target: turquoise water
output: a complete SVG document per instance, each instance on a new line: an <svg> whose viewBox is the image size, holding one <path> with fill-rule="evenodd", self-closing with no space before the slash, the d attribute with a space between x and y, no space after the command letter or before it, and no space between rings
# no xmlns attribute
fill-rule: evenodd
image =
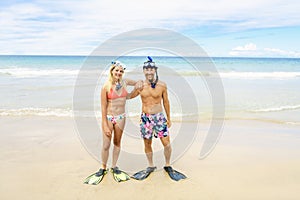
<svg viewBox="0 0 300 200"><path fill-rule="evenodd" d="M282 123L296 124L300 122L300 94L298 86L300 85L300 59L272 58L188 58L198 65L198 70L184 59L177 57L153 57L159 68L159 77L169 85L169 95L171 102L172 117L200 115L205 119L210 119L212 110L212 101L206 80L220 77L224 86L226 119L248 119L267 120ZM0 56L0 87L1 99L0 116L15 115L27 116L31 115L72 117L72 110L74 87L78 74L84 65L87 58L83 56ZM99 82L95 89L95 107L99 105L98 96L99 89L106 78L105 71L109 65L108 60L114 60L114 57L94 57L89 64L89 70L103 71L103 77L99 77ZM146 57L128 57L117 58L126 64L126 78L143 79L141 67ZM178 95L179 91L188 94L190 89L197 101L197 105L191 105L191 110L181 108L193 102L185 99L182 103ZM136 99L128 101L127 110L133 116L140 114L140 99ZM218 73L207 70L207 65L214 65ZM182 79L188 84L188 88L182 88ZM198 109L197 113L193 113L193 106Z"/></svg>

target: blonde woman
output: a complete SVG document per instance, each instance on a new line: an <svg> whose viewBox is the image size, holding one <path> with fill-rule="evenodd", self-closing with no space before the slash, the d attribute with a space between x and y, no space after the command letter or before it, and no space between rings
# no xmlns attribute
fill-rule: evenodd
<svg viewBox="0 0 300 200"><path fill-rule="evenodd" d="M112 165L111 172L113 173L114 179L118 182L125 181L129 180L129 175L117 168L117 161L119 156L121 144L121 140L126 120L125 106L127 98L130 98L130 94L127 90L126 85L135 86L134 90L139 89L143 86L142 80L139 82L127 79L123 79L124 72L125 68L121 62L117 61L112 63L109 72L108 79L104 85L101 90L101 102L102 122L103 142L101 154L102 159L102 163L101 167L99 171L86 178L85 183L95 185L100 183L107 172L107 163L109 155L109 151L112 138L113 142Z"/></svg>

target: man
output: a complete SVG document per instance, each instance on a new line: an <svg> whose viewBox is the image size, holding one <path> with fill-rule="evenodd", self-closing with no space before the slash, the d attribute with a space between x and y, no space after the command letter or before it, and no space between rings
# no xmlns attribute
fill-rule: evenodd
<svg viewBox="0 0 300 200"><path fill-rule="evenodd" d="M148 57L148 61L144 63L143 68L143 72L145 76L145 80L143 84L142 90L136 90L132 94L131 99L138 95L142 96L141 97L142 103L142 112L141 116L140 127L141 135L144 141L145 151L149 165L146 169L136 173L131 177L138 180L143 180L149 176L156 168L153 163L153 159L152 140L153 136L160 139L162 144L164 147L165 165L164 170L169 174L170 178L177 181L181 179L186 179L185 175L173 169L170 165L171 151L172 151L170 143L169 129L171 126L170 111L170 107L167 90L167 85L163 82L158 79L157 67L153 61L151 57ZM166 114L166 118L163 113L163 107Z"/></svg>

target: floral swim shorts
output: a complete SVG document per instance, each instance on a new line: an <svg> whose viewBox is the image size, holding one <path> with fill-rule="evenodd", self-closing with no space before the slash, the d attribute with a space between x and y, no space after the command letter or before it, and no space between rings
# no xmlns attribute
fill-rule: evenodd
<svg viewBox="0 0 300 200"><path fill-rule="evenodd" d="M163 113L151 114L142 113L141 115L140 126L140 130L142 138L147 139L152 139L153 136L157 138L160 138L168 136L168 132L167 121Z"/></svg>

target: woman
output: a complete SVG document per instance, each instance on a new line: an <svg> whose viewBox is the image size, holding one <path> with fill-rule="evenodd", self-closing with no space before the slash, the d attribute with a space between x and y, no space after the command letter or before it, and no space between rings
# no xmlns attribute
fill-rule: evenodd
<svg viewBox="0 0 300 200"><path fill-rule="evenodd" d="M132 80L127 79L123 79L124 69L125 71L123 64L118 61L112 63L109 71L109 75L108 79L104 85L101 90L101 102L102 120L103 140L103 144L101 153L102 159L102 165L99 171L86 178L84 183L91 184L99 184L102 180L104 176L107 172L107 163L109 155L109 151L112 137L114 146L113 149L112 162L112 166L111 170L114 176L114 179L118 182L129 180L128 174L118 169L116 165L119 156L120 150L121 140L126 120L125 108L126 100L131 95L127 92L126 85L135 86L135 90L142 87L142 81L137 82Z"/></svg>

